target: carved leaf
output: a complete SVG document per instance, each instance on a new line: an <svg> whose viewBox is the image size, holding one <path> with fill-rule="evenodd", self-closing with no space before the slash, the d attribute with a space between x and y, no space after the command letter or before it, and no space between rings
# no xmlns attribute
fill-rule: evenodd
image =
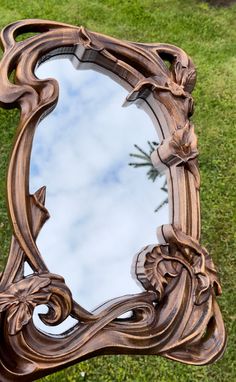
<svg viewBox="0 0 236 382"><path fill-rule="evenodd" d="M195 181L195 185L198 190L200 189L200 176L199 171L197 158L193 158L195 159L190 160L185 163L185 168L192 173L193 176Z"/></svg>
<svg viewBox="0 0 236 382"><path fill-rule="evenodd" d="M36 239L40 230L44 224L49 218L50 216L46 208L45 207L46 187L42 187L32 195L30 197L30 201L32 220L32 233L35 239Z"/></svg>
<svg viewBox="0 0 236 382"><path fill-rule="evenodd" d="M146 278L146 281L137 274L138 279L140 280L142 284L149 285L149 288L157 292L159 301L163 298L164 294L165 287L168 283L167 276L175 277L179 274L179 270L176 262L173 258L163 255L159 247L155 247L151 252L147 253L145 262L143 272Z"/></svg>
<svg viewBox="0 0 236 382"><path fill-rule="evenodd" d="M199 305L203 304L209 297L213 288L214 288L217 295L221 293L221 287L217 275L217 273L212 260L207 252L203 248L203 252L200 256L196 254L193 267L197 279L196 296L196 304Z"/></svg>
<svg viewBox="0 0 236 382"><path fill-rule="evenodd" d="M205 260L206 264L206 271L209 276L210 280L210 284L212 288L214 288L216 295L220 295L222 294L222 290L217 273L217 271L211 258L209 254L206 252Z"/></svg>
<svg viewBox="0 0 236 382"><path fill-rule="evenodd" d="M33 313L28 304L21 302L20 303L10 308L8 314L7 318L8 326L8 331L10 335L14 335L18 333L22 328L25 325L29 322L31 318Z"/></svg>

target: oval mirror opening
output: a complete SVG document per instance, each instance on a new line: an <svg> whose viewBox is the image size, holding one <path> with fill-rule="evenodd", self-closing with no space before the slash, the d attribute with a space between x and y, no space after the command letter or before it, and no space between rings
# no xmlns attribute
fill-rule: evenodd
<svg viewBox="0 0 236 382"><path fill-rule="evenodd" d="M158 141L157 133L151 119L145 112L134 105L122 107L128 93L122 86L95 68L85 69L84 65L75 70L68 58L44 62L36 71L37 77L43 79L51 77L59 81L59 100L55 109L37 127L32 149L30 175L30 192L33 193L45 184L47 188L46 206L51 216L38 236L37 244L46 264L51 272L62 275L72 292L73 299L88 310L92 310L105 301L126 294L140 293L141 289L132 278L130 274L133 256L143 247L157 242L156 227L169 222L165 177L155 176L148 161L148 157ZM68 326L60 327L60 331L65 330L75 322L69 321ZM46 326L37 322L37 326L45 330Z"/></svg>

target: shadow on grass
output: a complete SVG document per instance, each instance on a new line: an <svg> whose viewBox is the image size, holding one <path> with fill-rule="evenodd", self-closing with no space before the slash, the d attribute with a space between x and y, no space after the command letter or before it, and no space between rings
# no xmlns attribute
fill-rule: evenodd
<svg viewBox="0 0 236 382"><path fill-rule="evenodd" d="M209 4L210 6L219 7L229 7L234 4L236 4L236 0L203 0L203 2L205 2Z"/></svg>

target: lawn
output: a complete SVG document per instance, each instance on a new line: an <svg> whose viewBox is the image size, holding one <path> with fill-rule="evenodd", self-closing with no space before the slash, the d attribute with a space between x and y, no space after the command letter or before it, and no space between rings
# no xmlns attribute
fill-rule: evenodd
<svg viewBox="0 0 236 382"><path fill-rule="evenodd" d="M218 299L225 321L229 337L227 349L223 358L214 365L202 367L193 367L165 360L160 357L139 357L117 356L96 358L71 367L66 370L45 378L41 381L57 381L122 382L129 381L142 382L157 381L162 382L225 381L232 382L236 380L236 359L235 355L236 341L236 310L235 306L236 288L236 243L235 230L236 226L235 189L236 161L235 148L236 144L235 119L235 87L236 83L235 72L236 5L215 8L199 0L93 0L35 1L17 0L6 1L0 0L0 27L19 19L32 18L40 18L60 21L76 25L82 25L92 30L130 41L161 42L177 45L186 51L192 58L197 68L198 77L196 88L193 94L195 101L195 112L193 117L199 141L201 178L202 244L207 248L218 268L224 294ZM11 231L7 216L5 196L5 181L8 159L19 115L17 110L8 111L0 110L0 228L1 268L8 253Z"/></svg>

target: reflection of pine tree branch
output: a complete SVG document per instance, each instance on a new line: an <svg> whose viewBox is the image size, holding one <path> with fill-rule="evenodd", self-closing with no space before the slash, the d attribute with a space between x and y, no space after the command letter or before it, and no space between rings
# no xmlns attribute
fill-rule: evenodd
<svg viewBox="0 0 236 382"><path fill-rule="evenodd" d="M152 142L148 141L149 149L149 153L146 152L137 145L135 143L134 146L137 150L138 153L129 153L130 157L140 160L142 161L138 162L132 162L128 164L134 168L137 168L147 166L151 168L147 171L147 177L154 182L157 178L161 176L158 170L154 168L151 160L151 156L152 152L156 149L159 144L156 142ZM168 203L168 198L166 198L155 210L154 212L158 212L164 205ZM161 188L164 192L168 192L167 187L167 182L166 180Z"/></svg>
<svg viewBox="0 0 236 382"><path fill-rule="evenodd" d="M159 204L159 205L154 211L154 212L158 212L165 204L168 204L168 198L166 198L163 202Z"/></svg>
<svg viewBox="0 0 236 382"><path fill-rule="evenodd" d="M161 186L161 190L167 193L168 192L167 185L167 181L166 179L162 187Z"/></svg>
<svg viewBox="0 0 236 382"><path fill-rule="evenodd" d="M136 158L142 160L139 162L134 162L128 164L133 167L136 168L145 166L149 166L150 168L147 172L147 177L154 182L159 175L160 177L158 170L153 167L151 160L151 155L158 145L158 143L148 141L149 149L150 149L149 153L146 152L137 145L135 143L134 147L137 149L138 153L133 153L129 154L131 158Z"/></svg>

